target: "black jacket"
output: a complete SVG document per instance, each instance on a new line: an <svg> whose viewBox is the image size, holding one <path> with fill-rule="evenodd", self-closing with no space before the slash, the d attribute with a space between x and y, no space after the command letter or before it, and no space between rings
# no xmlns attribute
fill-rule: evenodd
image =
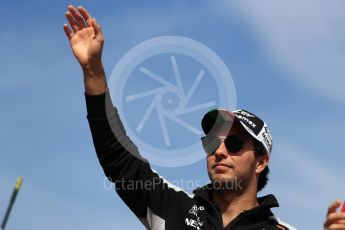
<svg viewBox="0 0 345 230"><path fill-rule="evenodd" d="M88 118L95 148L100 163L106 175L115 185L116 191L131 210L140 220L147 229L162 230L191 230L195 229L206 230L237 229L295 229L277 220L269 209L278 206L277 201L273 195L258 198L259 206L250 210L244 211L227 226L223 226L221 211L217 205L211 202L210 197L212 190L210 184L195 190L193 196L187 193L170 183L160 176L152 169L147 161L140 156L137 148L127 136L116 109L112 105L109 93L95 96L86 96Z"/></svg>

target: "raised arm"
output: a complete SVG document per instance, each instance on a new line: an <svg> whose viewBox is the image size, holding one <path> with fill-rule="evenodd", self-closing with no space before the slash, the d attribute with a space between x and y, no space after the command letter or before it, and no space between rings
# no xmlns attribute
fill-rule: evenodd
<svg viewBox="0 0 345 230"><path fill-rule="evenodd" d="M101 28L96 19L91 17L89 13L82 7L75 8L74 6L70 5L66 13L66 17L70 25L70 27L65 23L63 27L72 49L74 55L82 67L84 78L85 91L87 95L96 95L104 93L107 88L106 80L101 58L104 41L104 37Z"/></svg>
<svg viewBox="0 0 345 230"><path fill-rule="evenodd" d="M70 25L65 24L64 29L70 43L73 53L83 69L85 86L86 100L88 115L88 119L97 156L106 176L115 184L116 191L123 200L148 229L157 229L164 225L167 218L171 212L176 213L183 213L181 210L185 206L192 207L192 201L188 194L173 186L167 182L152 170L148 162L140 156L138 149L126 134L124 127L122 124L116 108L113 107L109 92L107 92L107 85L101 59L102 50L104 39L99 24L89 14L84 8L69 6L66 15ZM181 217L182 225L184 225L184 218Z"/></svg>

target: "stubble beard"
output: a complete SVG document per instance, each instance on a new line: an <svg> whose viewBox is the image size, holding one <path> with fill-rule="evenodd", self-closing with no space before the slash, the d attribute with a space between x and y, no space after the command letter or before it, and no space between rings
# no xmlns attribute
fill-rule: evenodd
<svg viewBox="0 0 345 230"><path fill-rule="evenodd" d="M227 175L219 174L211 175L209 174L213 187L213 189L217 190L224 191L240 192L244 190L245 186L244 180L242 178L235 175Z"/></svg>

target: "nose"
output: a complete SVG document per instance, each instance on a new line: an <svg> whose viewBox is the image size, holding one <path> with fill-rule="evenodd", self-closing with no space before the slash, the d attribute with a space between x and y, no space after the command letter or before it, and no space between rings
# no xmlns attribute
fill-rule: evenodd
<svg viewBox="0 0 345 230"><path fill-rule="evenodd" d="M222 141L218 148L214 151L214 154L216 158L225 158L229 155L228 154L227 150L223 141Z"/></svg>

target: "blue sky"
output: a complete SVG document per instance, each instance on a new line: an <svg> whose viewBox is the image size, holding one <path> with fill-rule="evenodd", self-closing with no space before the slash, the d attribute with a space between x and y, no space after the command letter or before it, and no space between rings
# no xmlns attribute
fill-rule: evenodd
<svg viewBox="0 0 345 230"><path fill-rule="evenodd" d="M237 107L248 109L263 118L269 124L274 140L274 145L270 166L271 172L269 185L260 194L274 193L282 206L274 211L279 218L301 229L320 229L329 203L337 198L344 199L345 184L341 182L344 175L343 165L345 152L343 146L345 124L342 119L345 115L345 16L342 11L345 5L343 1L232 1L110 1L61 1L57 2L37 1L5 1L1 1L0 14L0 65L2 72L0 79L0 106L0 218L3 216L17 176L23 176L24 182L6 229L118 229L144 229L113 191L104 187L104 176L94 151L86 117L81 70L73 56L62 28L65 21L64 14L69 4L82 5L101 23L106 40L103 58L105 69L108 77L122 56L134 46L148 39L159 36L183 36L199 41L217 53L230 70L236 87ZM204 159L189 165L175 168L154 166L159 173L173 182L180 179L207 182Z"/></svg>

